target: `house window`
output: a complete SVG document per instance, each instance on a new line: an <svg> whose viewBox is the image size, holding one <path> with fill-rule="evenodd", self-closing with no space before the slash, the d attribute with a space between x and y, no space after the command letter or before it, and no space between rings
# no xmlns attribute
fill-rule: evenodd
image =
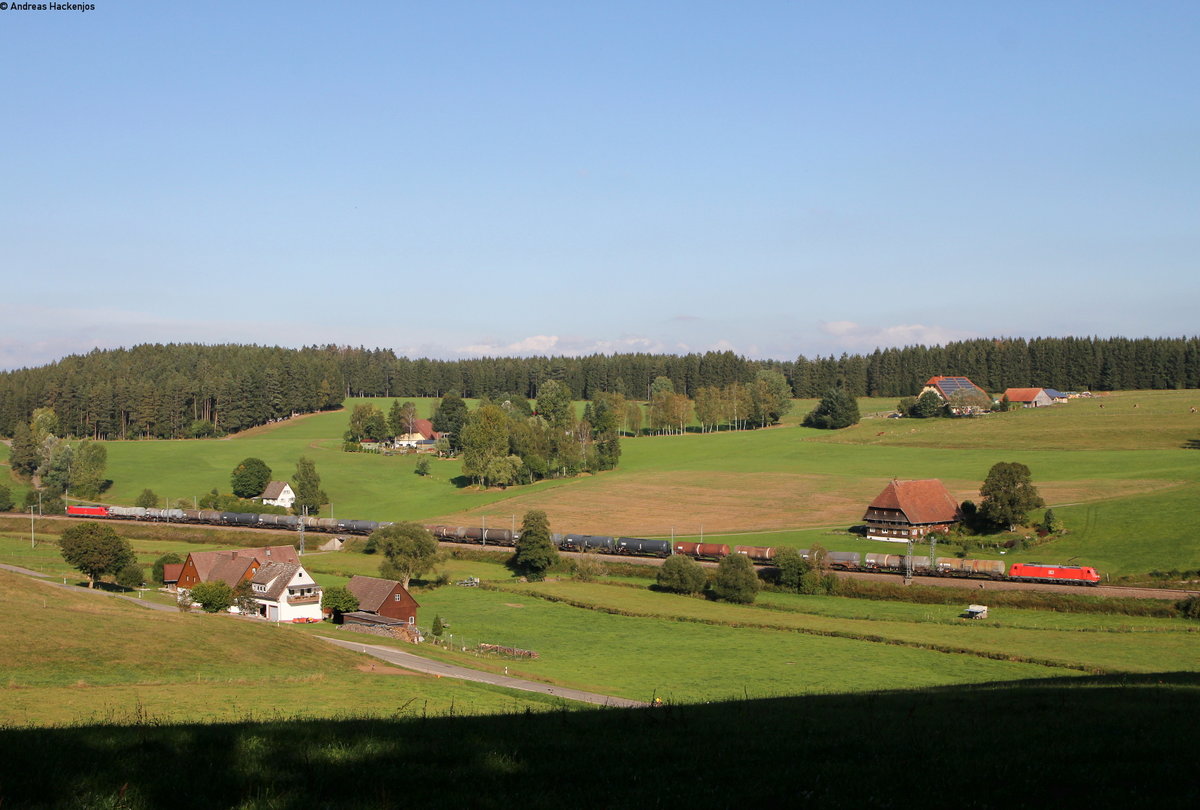
<svg viewBox="0 0 1200 810"><path fill-rule="evenodd" d="M401 598L401 594L395 594L394 597L394 601L398 602L403 600Z"/></svg>

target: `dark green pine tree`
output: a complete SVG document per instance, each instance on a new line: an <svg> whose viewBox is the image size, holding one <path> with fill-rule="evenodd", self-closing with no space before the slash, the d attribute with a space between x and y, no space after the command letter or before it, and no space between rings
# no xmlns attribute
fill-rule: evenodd
<svg viewBox="0 0 1200 810"><path fill-rule="evenodd" d="M824 429L841 429L858 423L860 415L856 399L849 392L842 388L831 388L822 398L814 410L807 415L804 421L804 426Z"/></svg>

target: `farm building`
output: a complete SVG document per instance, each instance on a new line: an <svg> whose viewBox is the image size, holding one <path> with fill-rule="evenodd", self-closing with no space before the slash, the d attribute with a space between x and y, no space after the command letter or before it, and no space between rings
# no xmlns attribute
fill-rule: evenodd
<svg viewBox="0 0 1200 810"><path fill-rule="evenodd" d="M1004 393L1004 398L1014 405L1018 404L1024 407L1043 407L1051 405L1054 401L1044 388L1008 388Z"/></svg>
<svg viewBox="0 0 1200 810"><path fill-rule="evenodd" d="M287 622L297 620L319 621L321 617L321 605L322 589L299 563L270 562L261 566L251 579L253 595L259 606L259 615L271 621Z"/></svg>
<svg viewBox="0 0 1200 810"><path fill-rule="evenodd" d="M223 581L231 587L236 587L239 582L251 579L261 566L267 562L300 562L296 550L291 546L274 546L270 547L189 553L178 575L177 586L178 590L189 590L200 582Z"/></svg>
<svg viewBox="0 0 1200 810"><path fill-rule="evenodd" d="M958 505L939 479L909 480L897 480L893 479L869 505L863 518L866 523L868 539L897 542L921 539L931 532L943 532L949 530L961 517Z"/></svg>
<svg viewBox="0 0 1200 810"><path fill-rule="evenodd" d="M419 605L399 581L356 575L350 579L346 587L359 601L359 610L343 615L346 623L399 625L416 626Z"/></svg>
<svg viewBox="0 0 1200 810"><path fill-rule="evenodd" d="M287 482L271 481L267 486L259 497L263 504L277 506L287 508L291 508L295 501L296 497L294 492Z"/></svg>
<svg viewBox="0 0 1200 810"><path fill-rule="evenodd" d="M427 419L415 419L412 426L413 432L396 436L395 447L431 448L441 434L434 430L431 421Z"/></svg>
<svg viewBox="0 0 1200 810"><path fill-rule="evenodd" d="M163 565L163 584L171 591L177 590L177 584L184 565L183 563L167 563Z"/></svg>
<svg viewBox="0 0 1200 810"><path fill-rule="evenodd" d="M967 378L959 376L934 376L927 381L922 389L921 394L931 391L935 392L949 407L952 413L963 415L986 412L991 407L992 397Z"/></svg>
<svg viewBox="0 0 1200 810"><path fill-rule="evenodd" d="M1060 404L1068 402L1069 398L1068 394L1055 390L1057 389L1046 388L1044 391L1054 404Z"/></svg>

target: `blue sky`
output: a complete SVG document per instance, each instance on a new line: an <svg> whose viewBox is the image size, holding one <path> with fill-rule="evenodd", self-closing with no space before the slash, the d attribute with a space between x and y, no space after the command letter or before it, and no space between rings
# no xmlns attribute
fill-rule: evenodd
<svg viewBox="0 0 1200 810"><path fill-rule="evenodd" d="M433 357L729 349L748 356L781 359L992 335L1193 335L1200 274L1200 3L421 2L94 2L94 11L1 11L0 162L0 368L26 367L97 347L180 341L366 345Z"/></svg>

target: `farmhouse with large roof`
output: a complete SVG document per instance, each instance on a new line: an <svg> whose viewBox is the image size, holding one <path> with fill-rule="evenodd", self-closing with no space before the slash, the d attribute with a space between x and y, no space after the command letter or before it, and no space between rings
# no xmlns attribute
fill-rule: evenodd
<svg viewBox="0 0 1200 810"><path fill-rule="evenodd" d="M965 376L934 376L927 381L920 394L932 391L957 415L965 415L986 411L991 403L991 396Z"/></svg>
<svg viewBox="0 0 1200 810"><path fill-rule="evenodd" d="M959 507L939 479L910 480L897 480L893 479L869 505L863 518L866 523L868 539L897 542L921 539L931 532L945 532L961 519Z"/></svg>

